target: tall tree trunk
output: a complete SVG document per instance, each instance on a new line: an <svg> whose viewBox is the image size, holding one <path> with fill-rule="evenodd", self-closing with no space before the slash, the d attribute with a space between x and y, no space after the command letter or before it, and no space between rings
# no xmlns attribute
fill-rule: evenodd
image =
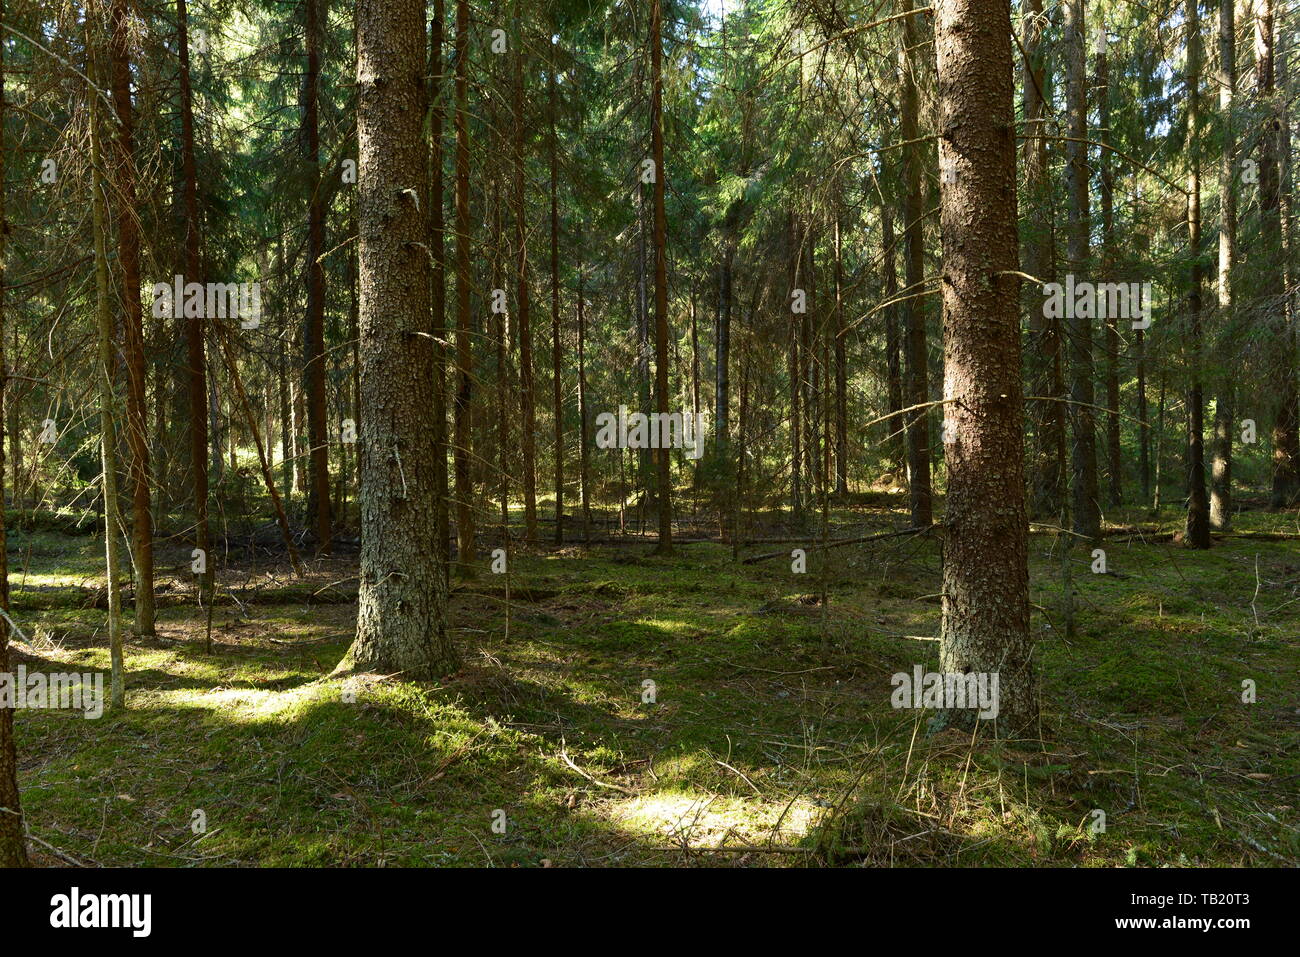
<svg viewBox="0 0 1300 957"><path fill-rule="evenodd" d="M102 176L103 164L98 103L94 92L88 91L92 171L92 211L98 345L98 364L103 504L111 680L110 702L114 709L124 708L124 676L123 645L121 632L119 514L117 462L116 403L114 380L115 355L114 328L107 248L108 218L106 196L108 185ZM87 70L89 76L99 79L94 53L97 47L95 18L88 12L86 30L87 49L90 55Z"/></svg>
<svg viewBox="0 0 1300 957"><path fill-rule="evenodd" d="M24 826L22 818L13 727L14 708L0 708L0 869L28 866ZM6 286L5 252L8 229L5 205L6 195L7 145L5 141L6 118L4 72L4 44L0 42L0 423L5 423L5 403L9 398L10 375L4 352L7 315L5 311L4 293ZM4 508L4 437L12 443L16 433L11 425L8 436L0 436L0 606L7 615L10 605ZM9 672L9 627L7 619L0 619L0 673ZM6 17L6 3L0 0L0 21Z"/></svg>
<svg viewBox="0 0 1300 957"><path fill-rule="evenodd" d="M424 334L429 324L430 259L423 244L429 226L417 200L428 193L429 151L424 135L426 50L423 0L359 0L357 7L357 98L361 370L360 505L362 544L356 639L340 667L402 673L406 678L435 678L455 671L459 662L446 623L447 589L441 551L436 543L437 519L435 446L426 418L433 399L434 343Z"/></svg>
<svg viewBox="0 0 1300 957"><path fill-rule="evenodd" d="M1220 208L1217 288L1218 326L1220 330L1233 321L1233 272L1235 255L1237 210L1233 171L1236 148L1236 136L1232 110L1237 78L1235 40L1235 6L1233 0L1220 0L1218 27L1219 61L1219 107L1221 131L1221 146L1219 172ZM1217 370L1218 384L1211 457L1210 525L1223 532L1231 528L1232 504L1233 410L1234 402L1233 375L1234 360L1230 357L1224 360L1229 367Z"/></svg>
<svg viewBox="0 0 1300 957"><path fill-rule="evenodd" d="M1210 548L1209 504L1207 497L1204 464L1204 413L1201 377L1202 349L1202 297L1200 252L1201 230L1200 148L1199 143L1201 47L1199 11L1199 0L1186 0L1187 84L1187 132L1186 153L1189 165L1187 201L1188 241L1191 264L1188 303L1190 334L1188 343L1191 381L1187 397L1187 449L1188 505L1185 528L1185 542L1189 548Z"/></svg>
<svg viewBox="0 0 1300 957"><path fill-rule="evenodd" d="M802 404L801 381L802 362L801 357L800 328L802 319L801 314L791 314L789 363L791 462L791 506L793 523L799 524L803 522L802 443L803 437L801 419ZM800 245L794 215L792 211L789 215L789 236L790 286L792 291L800 289L801 277L799 249Z"/></svg>
<svg viewBox="0 0 1300 957"><path fill-rule="evenodd" d="M509 552L510 541L509 524L510 433L507 400L509 389L509 353L511 337L508 311L493 310L496 353L497 470L501 519L501 544ZM491 285L493 289L502 288L502 263L497 251L507 248L504 241L502 222L503 217L499 192L494 179L491 204L491 233L489 238L491 254Z"/></svg>
<svg viewBox="0 0 1300 957"><path fill-rule="evenodd" d="M446 324L446 253L444 208L443 137L446 109L443 101L444 81L443 47L445 26L445 0L435 0L433 18L430 25L431 48L430 59L430 152L429 247L431 251L431 334L435 337L434 354L433 428L435 471L436 544L445 570L450 568L449 518L447 461Z"/></svg>
<svg viewBox="0 0 1300 957"><path fill-rule="evenodd" d="M1031 285L1024 290L1030 330L1030 385L1033 395L1040 397L1030 406L1034 440L1031 482L1030 514L1036 518L1059 516L1064 499L1065 412L1062 370L1060 319L1045 314L1040 288ZM1027 128L1024 148L1025 190L1029 198L1026 236L1022 236L1022 264L1025 272L1045 282L1053 280L1055 238L1053 216L1053 193L1049 178L1045 96L1047 53L1043 36L1046 24L1042 0L1024 0L1022 20L1024 59L1022 67L1023 111Z"/></svg>
<svg viewBox="0 0 1300 957"><path fill-rule="evenodd" d="M1066 312L1070 317L1067 324L1070 356L1070 397L1069 414L1072 436L1071 454L1074 532L1091 541L1100 541L1101 532L1095 433L1095 405L1092 321L1091 316L1079 316L1072 302ZM1089 264L1089 210L1087 136L1087 107L1084 0L1066 0L1064 7L1064 45L1068 64L1066 93L1069 140L1066 145L1067 159L1068 231L1067 256L1070 271L1083 280Z"/></svg>
<svg viewBox="0 0 1300 957"><path fill-rule="evenodd" d="M847 426L847 330L844 320L843 297L843 271L841 222L837 211L834 227L834 256L835 342L834 346L835 368L835 405L834 416L835 438L835 489L838 496L847 496L848 449Z"/></svg>
<svg viewBox="0 0 1300 957"><path fill-rule="evenodd" d="M471 475L471 409L473 374L473 362L470 300L471 284L471 239L469 167L468 100L469 0L456 0L455 77L455 138L456 289L457 295L456 356L457 382L454 405L454 461L457 538L457 567L465 573L473 570L475 543L473 509L474 490Z"/></svg>
<svg viewBox="0 0 1300 957"><path fill-rule="evenodd" d="M583 543L590 545L590 480L587 432L588 424L585 354L585 341L586 337L584 295L584 264L579 256L577 275L577 296L578 366L578 393L581 442L579 442L580 456L582 507L583 515Z"/></svg>
<svg viewBox="0 0 1300 957"><path fill-rule="evenodd" d="M310 452L310 485L307 503L308 524L314 527L320 553L329 554L332 527L330 503L328 425L326 402L326 378L324 336L325 276L321 258L325 251L325 204L321 181L318 109L319 102L321 33L326 12L323 6L326 0L304 0L306 52L304 119L305 162L308 188L307 307L305 319L303 357Z"/></svg>
<svg viewBox="0 0 1300 957"><path fill-rule="evenodd" d="M953 440L945 446L949 476L944 524L943 593L940 658L944 673L991 673L999 675L997 732L1008 737L1035 732L1038 708L1029 623L1027 554L1028 537L1023 470L1023 395L1021 385L1017 279L1009 273L1018 267L1012 60L1008 6L980 0L939 0L936 6L936 42L941 130L950 131L940 139L941 167L952 172L939 189L943 245L944 397L956 401L944 407ZM974 711L951 712L957 723L974 724Z"/></svg>
<svg viewBox="0 0 1300 957"><path fill-rule="evenodd" d="M1288 72L1288 59L1292 44L1284 42L1275 46L1275 84L1277 91L1279 177L1280 181L1279 210L1281 229L1282 281L1287 294L1284 298L1286 331L1282 337L1283 365L1290 370L1286 379L1288 391L1282 398L1281 404L1284 414L1279 420L1284 423L1286 437L1282 445L1286 450L1290 480L1289 506L1300 502L1300 395L1297 391L1297 364L1300 360L1296 301L1291 292L1296 289L1295 272L1295 220L1292 189L1293 183L1293 169L1290 134L1290 113L1293 91ZM1275 12L1275 37L1288 35L1288 18L1294 14L1284 5Z"/></svg>
<svg viewBox="0 0 1300 957"><path fill-rule="evenodd" d="M206 569L202 581L210 603L213 587L215 564L211 549L208 515L208 454L207 377L205 347L205 325L202 308L185 319L189 408L188 412L196 545L203 557ZM184 256L186 282L203 283L201 239L197 193L197 176L194 149L193 116L188 47L188 26L186 0L176 0L180 76L181 142L185 225ZM205 645L210 652L210 639Z"/></svg>
<svg viewBox="0 0 1300 957"><path fill-rule="evenodd" d="M729 444L730 362L731 313L733 296L733 281L732 272L735 246L724 236L724 245L719 266L719 293L716 336L715 341L715 432L719 450L725 450Z"/></svg>
<svg viewBox="0 0 1300 957"><path fill-rule="evenodd" d="M557 81L553 62L548 69L549 103L550 205L550 266L552 318L552 393L554 416L555 517L555 544L562 544L564 540L564 421L562 375L562 349L560 315L558 176L558 143L556 129L557 97Z"/></svg>
<svg viewBox="0 0 1300 957"><path fill-rule="evenodd" d="M113 0L110 14L112 31L110 45L112 96L117 118L115 195L118 203L118 248L122 274L122 300L127 379L127 436L130 455L130 483L132 499L132 550L137 578L135 588L135 634L145 636L155 635L153 547L149 459L145 399L145 372L140 275L140 238L136 207L136 171L134 157L134 122L130 85L129 17L127 0Z"/></svg>
<svg viewBox="0 0 1300 957"><path fill-rule="evenodd" d="M904 192L903 209L905 278L904 309L905 407L919 406L928 402L928 355L924 301L924 197L922 175L924 162L919 132L918 78L924 68L916 14L903 19L904 49L899 52L902 83L900 115L904 157ZM911 523L913 527L926 527L933 521L928 408L920 408L905 417ZM913 0L902 0L903 13L914 9Z"/></svg>
<svg viewBox="0 0 1300 957"><path fill-rule="evenodd" d="M906 462L905 429L903 421L896 415L903 408L902 357L902 340L898 323L899 305L890 305L885 307L886 378L887 411L889 418L885 421L887 455L893 469L902 471ZM893 211L889 199L883 199L880 209L884 284L884 299L889 302L898 296L895 241L893 229Z"/></svg>
<svg viewBox="0 0 1300 957"><path fill-rule="evenodd" d="M1098 140L1103 144L1098 151L1100 194L1102 213L1102 274L1109 278L1116 265L1114 238L1113 174L1110 152L1105 146L1110 138L1110 92L1105 19L1099 15L1095 27L1097 41L1095 87L1099 120ZM1123 502L1119 361L1120 340L1117 327L1118 318L1108 308L1105 323L1106 452L1109 505L1119 507Z"/></svg>
<svg viewBox="0 0 1300 957"><path fill-rule="evenodd" d="M514 169L514 194L513 198L517 253L517 309L520 356L521 439L524 503L525 537L529 543L537 542L536 487L536 443L535 382L533 364L527 243L525 156L525 139L526 129L523 105L523 74L524 46L521 39L516 45L513 78Z"/></svg>
<svg viewBox="0 0 1300 957"><path fill-rule="evenodd" d="M1288 322L1285 299L1279 163L1280 132L1283 121L1283 109L1276 96L1274 11L1272 0L1256 0L1255 39L1257 94L1265 110L1265 122L1260 136L1259 187L1261 217L1260 236L1262 256L1260 293L1271 316L1272 350L1272 370L1277 401L1272 433L1273 459L1271 507L1276 510L1291 504L1300 492L1300 449L1296 448L1295 436L1297 427L1296 348L1294 331Z"/></svg>
<svg viewBox="0 0 1300 957"><path fill-rule="evenodd" d="M655 266L655 339L656 371L655 382L657 410L665 422L669 412L668 373L668 341L665 183L663 129L662 31L662 0L651 0L651 140L655 175L653 187L653 235ZM657 456L657 504L659 535L656 552L665 555L672 550L672 533L671 457L668 448L659 448Z"/></svg>

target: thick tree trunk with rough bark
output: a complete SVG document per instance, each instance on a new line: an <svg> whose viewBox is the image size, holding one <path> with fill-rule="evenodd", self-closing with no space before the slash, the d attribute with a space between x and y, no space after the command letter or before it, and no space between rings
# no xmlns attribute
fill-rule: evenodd
<svg viewBox="0 0 1300 957"><path fill-rule="evenodd" d="M1034 732L1038 707L1029 624L1027 555L1028 537L1023 469L1023 395L1021 385L1017 266L1015 136L1009 4L1004 0L940 0L935 8L940 122L940 163L950 174L940 188L941 233L943 238L944 395L949 478L944 522L943 597L940 656L944 673L997 673L999 684L996 732L1009 737ZM949 712L952 721L973 723L974 710Z"/></svg>
<svg viewBox="0 0 1300 957"><path fill-rule="evenodd" d="M433 397L434 344L428 336L430 260L423 244L428 224L418 202L428 189L428 144L424 137L426 52L423 0L360 0L357 6L357 49L361 403L359 504L362 528L357 636L341 667L400 673L407 678L434 678L453 672L459 663L446 623L447 588L441 553L435 540L437 525L435 442L427 420Z"/></svg>

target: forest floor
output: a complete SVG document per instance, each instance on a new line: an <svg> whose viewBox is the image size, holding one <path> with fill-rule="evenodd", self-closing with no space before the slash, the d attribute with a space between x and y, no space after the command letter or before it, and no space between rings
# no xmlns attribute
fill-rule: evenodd
<svg viewBox="0 0 1300 957"><path fill-rule="evenodd" d="M735 564L729 545L686 543L664 558L640 543L514 549L509 576L487 574L455 584L451 617L465 667L438 684L378 676L329 677L353 638L356 555L311 562L307 579L295 581L283 562L231 558L220 567L209 656L185 548L161 549L158 638L126 640L128 707L92 721L70 711L17 711L20 785L35 856L47 863L150 866L997 865L1017 866L1298 865L1300 850L1300 542L1228 536L1198 555L1171 542L1135 511L1121 520L1144 523L1137 535L1113 528L1106 545L1109 574L1093 574L1085 550L1073 553L1076 634L1061 633L1061 564L1051 533L1031 538L1031 578L1042 687L1041 742L974 742L953 728L929 733L927 712L891 708L891 674L938 666L938 624L939 556L932 538L900 537L808 554L808 573L792 574L787 545L749 545L742 554L786 553L755 564ZM44 671L107 671L101 535L30 524L9 533L13 615L22 630L16 662ZM902 508L881 505L835 510L843 536L905 526ZM1241 532L1300 532L1300 515L1245 511L1235 521ZM1242 679L1254 680L1258 701L1242 703ZM1174 532L1180 516L1167 509L1164 530Z"/></svg>

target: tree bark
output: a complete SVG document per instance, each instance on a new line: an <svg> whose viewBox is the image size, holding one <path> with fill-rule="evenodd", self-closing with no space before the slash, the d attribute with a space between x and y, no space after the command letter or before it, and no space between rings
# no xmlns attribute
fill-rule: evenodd
<svg viewBox="0 0 1300 957"><path fill-rule="evenodd" d="M902 82L900 115L904 157L904 192L903 211L905 282L903 309L904 315L905 406L923 406L928 400L928 354L926 330L926 312L921 295L924 290L924 229L923 156L919 133L918 77L924 69L916 14L903 18L904 49L899 53ZM905 416L911 522L913 527L929 526L933 520L928 409L922 408ZM902 0L901 9L905 13L914 9L913 0Z"/></svg>
<svg viewBox="0 0 1300 957"><path fill-rule="evenodd" d="M887 412L890 417L885 421L886 447L891 466L898 471L906 466L905 424L896 414L903 408L902 355L902 340L898 323L899 305L885 306L886 380ZM888 199L882 201L880 214L881 218L884 294L885 300L890 301L898 296L895 241L893 229L893 210Z"/></svg>
<svg viewBox="0 0 1300 957"><path fill-rule="evenodd" d="M560 309L558 185L558 142L556 128L557 98L557 81L553 62L548 69L549 104L550 212L550 265L552 320L552 395L554 414L555 523L555 544L564 544L564 419L562 377L562 351Z"/></svg>
<svg viewBox="0 0 1300 957"><path fill-rule="evenodd" d="M653 187L653 237L655 264L655 335L656 369L655 382L657 410L665 422L668 414L668 340L665 181L663 132L662 29L662 0L651 0L651 138L655 175ZM656 548L658 554L669 554L672 549L672 514L671 459L669 449L660 448L657 455L657 503L659 538Z"/></svg>
<svg viewBox="0 0 1300 957"><path fill-rule="evenodd" d="M1101 535L1094 411L1095 402L1092 321L1090 317L1077 315L1078 311L1070 304L1067 323L1070 358L1070 397L1069 414L1072 436L1071 454L1074 532L1091 541L1098 541ZM1064 45L1068 64L1066 97L1070 139L1066 145L1067 159L1068 233L1067 256L1070 270L1081 280L1089 264L1089 212L1087 138L1087 109L1084 0L1066 0L1064 7Z"/></svg>
<svg viewBox="0 0 1300 957"><path fill-rule="evenodd" d="M430 24L431 49L430 56L430 181L428 245L431 251L431 334L435 337L434 354L433 431L435 468L435 506L437 513L436 543L445 569L450 569L450 557L447 459L446 330L446 255L444 210L443 137L446 110L443 103L444 77L443 47L445 26L445 0L434 0L434 17Z"/></svg>
<svg viewBox="0 0 1300 957"><path fill-rule="evenodd" d="M105 539L108 628L111 667L110 702L114 709L124 708L124 677L123 644L121 631L119 513L117 458L114 327L107 247L108 240L107 183L102 176L103 164L98 102L94 91L88 91L92 172L91 177L96 316L98 336L98 368L103 510ZM88 11L86 33L88 55L87 74L98 79L97 65L94 61L96 46L94 17Z"/></svg>
<svg viewBox="0 0 1300 957"><path fill-rule="evenodd" d="M1104 145L1098 150L1099 179L1102 216L1102 258L1103 272L1108 281L1116 265L1114 234L1113 175L1110 151L1104 146L1110 138L1111 121L1109 71L1104 18L1099 15L1095 27L1099 40L1096 52L1095 87L1099 121L1098 141ZM1123 504L1123 476L1121 439L1119 359L1120 341L1116 316L1108 315L1105 320L1106 457L1107 461L1108 503L1116 508Z"/></svg>
<svg viewBox="0 0 1300 957"><path fill-rule="evenodd" d="M188 394L188 423L195 518L195 543L204 558L206 568L202 580L210 602L213 588L215 565L211 551L208 512L208 441L207 376L205 348L205 324L202 308L185 320ZM197 194L197 177L194 149L192 94L190 79L186 0L176 0L180 77L181 142L185 224L184 257L187 282L203 282L201 235ZM205 643L205 650L211 651L210 638Z"/></svg>
<svg viewBox="0 0 1300 957"><path fill-rule="evenodd" d="M523 104L523 74L524 46L520 36L516 41L513 78L514 168L513 214L516 230L516 249L517 313L520 356L521 442L524 503L525 538L531 544L537 541L536 490L536 437L535 384L531 328L529 277L527 251L526 181L525 174L525 141L526 129Z"/></svg>
<svg viewBox="0 0 1300 957"><path fill-rule="evenodd" d="M145 381L146 371L143 336L140 267L140 237L136 206L136 170L134 158L134 122L130 84L129 14L127 0L113 0L111 8L111 34L110 47L112 94L118 125L114 144L116 148L116 189L119 260L122 272L122 300L127 379L127 435L130 458L129 476L132 499L132 550L136 572L135 595L135 634L143 636L155 635L153 547L149 457L146 417Z"/></svg>
<svg viewBox="0 0 1300 957"><path fill-rule="evenodd" d="M475 558L475 542L473 508L471 409L473 377L472 320L470 308L471 266L470 262L471 240L469 168L468 99L469 0L456 0L455 77L455 187L457 316L456 347L457 385L454 403L454 462L457 543L457 566L463 573L472 571Z"/></svg>
<svg viewBox="0 0 1300 957"><path fill-rule="evenodd" d="M1264 125L1260 135L1259 174L1261 267L1258 272L1261 278L1260 294L1271 317L1272 351L1271 369L1277 401L1272 432L1273 447L1271 508L1278 509L1290 505L1300 493L1300 449L1296 448L1295 436L1297 423L1296 356L1295 334L1288 321L1285 300L1279 161L1280 139L1283 113L1276 94L1274 12L1272 0L1256 0L1255 40L1257 95L1264 109Z"/></svg>
<svg viewBox="0 0 1300 957"><path fill-rule="evenodd" d="M27 867L28 861L17 774L17 760L13 729L13 708L0 708L0 868ZM4 296L6 285L5 254L8 229L5 204L7 190L3 188L7 163L5 88L5 45L0 42L0 424L5 423L5 403L9 398L10 370L4 355L6 314ZM0 507L0 606L7 614L10 607L5 519L4 508ZM0 619L0 673L9 672L9 626L7 620ZM0 436L0 506L4 500L4 438L12 442L15 431L11 426L8 436ZM0 0L0 21L6 16L6 3Z"/></svg>
<svg viewBox="0 0 1300 957"><path fill-rule="evenodd" d="M1219 61L1219 111L1222 137L1219 170L1220 209L1217 290L1218 324L1220 329L1233 320L1233 272L1235 255L1237 210L1233 171L1236 148L1236 136L1232 110L1236 87L1235 6L1233 0L1220 0L1218 27ZM1233 392L1233 376L1231 368L1218 370L1218 385L1211 456L1210 523L1215 530L1226 531L1230 529L1232 520ZM1236 366L1229 356L1225 361L1229 367Z"/></svg>
<svg viewBox="0 0 1300 957"><path fill-rule="evenodd" d="M1188 93L1186 153L1189 165L1187 201L1188 240L1191 263L1188 303L1190 334L1188 344L1191 381L1187 396L1187 450L1188 506L1185 527L1185 545L1202 550L1210 547L1210 520L1204 468L1204 413L1201 377L1202 301L1200 252L1201 232L1201 201L1199 145L1201 45L1199 11L1199 0L1186 0L1187 84Z"/></svg>
<svg viewBox="0 0 1300 957"><path fill-rule="evenodd" d="M359 0L357 7L358 175L361 363L360 505L362 544L356 639L340 667L402 673L405 678L436 678L456 670L459 661L446 624L447 589L441 551L435 541L437 522L435 445L426 419L433 399L434 343L428 337L430 260L423 243L429 226L417 199L428 192L429 150L422 125L426 114L424 0Z"/></svg>
<svg viewBox="0 0 1300 957"><path fill-rule="evenodd" d="M1007 274L1017 269L1015 137L1009 5L1005 0L940 0L936 5L936 42L939 91L941 168L952 171L940 188L941 232L943 239L944 398L951 442L945 446L949 476L944 524L943 595L940 658L944 673L992 672L1000 675L996 732L1007 737L1034 732L1038 710L1029 625L1027 554L1028 538L1023 469L1023 395L1021 385L1017 277ZM956 723L973 724L975 711L949 712Z"/></svg>
<svg viewBox="0 0 1300 957"><path fill-rule="evenodd" d="M310 482L307 501L308 524L313 527L321 554L329 554L332 524L330 505L328 432L324 338L325 278L321 257L325 251L325 207L320 174L319 133L320 37L325 10L320 7L326 0L304 0L306 61L303 129L307 186L309 191L307 260L306 269L307 306L304 324L303 362L310 460Z"/></svg>
<svg viewBox="0 0 1300 957"><path fill-rule="evenodd" d="M1045 93L1047 78L1047 53L1043 36L1046 24L1042 0L1024 0L1022 20L1024 57L1022 68L1023 111L1026 125L1024 148L1025 190L1029 198L1026 235L1022 236L1022 261L1024 272L1046 282L1053 280L1055 236L1053 212L1053 192L1049 179ZM1055 518L1060 515L1064 497L1065 420L1067 407L1061 402L1038 399L1030 407L1034 441L1031 480L1030 514L1036 518ZM1030 385L1033 395L1065 399L1062 369L1060 319L1044 315L1042 289L1031 285L1025 288L1025 301L1029 316L1030 344Z"/></svg>

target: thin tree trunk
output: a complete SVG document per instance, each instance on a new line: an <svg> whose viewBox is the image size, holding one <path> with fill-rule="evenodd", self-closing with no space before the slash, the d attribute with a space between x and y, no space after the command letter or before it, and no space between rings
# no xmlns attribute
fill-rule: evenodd
<svg viewBox="0 0 1300 957"><path fill-rule="evenodd" d="M1260 137L1259 186L1260 206L1261 296L1271 317L1273 345L1272 370L1277 401L1272 433L1273 457L1271 508L1278 509L1290 505L1300 493L1300 449L1296 448L1297 407L1295 334L1288 321L1285 300L1279 161L1280 133L1285 114L1277 99L1275 76L1275 51L1274 14L1272 0L1256 0L1256 28L1255 39L1257 94L1266 112Z"/></svg>
<svg viewBox="0 0 1300 957"><path fill-rule="evenodd" d="M838 496L847 496L848 452L847 421L847 348L846 343L847 329L844 322L842 241L840 217L837 209L834 225L834 313L835 400L834 415L835 443L835 491Z"/></svg>
<svg viewBox="0 0 1300 957"><path fill-rule="evenodd" d="M668 375L668 327L664 145L663 141L662 22L662 0L651 0L651 142L655 174L653 187L653 238L655 262L655 301L656 405L662 421L666 421L669 410ZM672 551L672 527L671 458L668 448L659 448L657 456L657 503L659 538L656 548L657 554L666 554Z"/></svg>
<svg viewBox="0 0 1300 957"><path fill-rule="evenodd" d="M187 372L189 407L188 426L189 430L196 545L203 558L205 570L201 582L211 603L215 566L211 550L208 511L208 481L207 376L205 350L205 325L202 308L186 319ZM184 257L187 282L202 282L201 230L197 196L197 177L194 150L192 95L190 80L186 0L176 0L180 74L181 142L185 224ZM205 651L211 652L210 635L205 641Z"/></svg>
<svg viewBox="0 0 1300 957"><path fill-rule="evenodd" d="M445 24L445 0L435 0L433 18L430 25L431 43L430 68L430 168L429 233L428 242L432 259L431 318L430 333L435 337L434 352L433 432L435 468L435 507L437 514L436 544L445 570L450 570L449 516L447 463L446 324L446 255L444 210L443 133L446 110L443 102L444 78L443 48Z"/></svg>
<svg viewBox="0 0 1300 957"><path fill-rule="evenodd" d="M887 411L889 417L884 424L887 439L886 444L887 454L893 469L902 470L906 466L905 425L897 415L902 408L902 340L898 323L899 305L885 306L886 379ZM893 212L889 200L883 200L880 212L881 219L884 286L884 298L888 302L898 296L895 241L893 229Z"/></svg>
<svg viewBox="0 0 1300 957"><path fill-rule="evenodd" d="M1233 170L1236 147L1235 125L1231 114L1237 79L1235 41L1235 6L1233 0L1220 0L1218 28L1219 58L1219 111L1222 134L1219 173L1220 209L1217 289L1218 325L1221 330L1233 320L1233 272L1235 255L1237 210ZM1233 394L1233 370L1236 364L1228 357L1229 369L1220 368L1211 455L1210 523L1213 528L1222 531L1230 530L1232 518Z"/></svg>
<svg viewBox="0 0 1300 957"><path fill-rule="evenodd" d="M924 278L924 198L922 176L924 162L919 134L918 78L923 69L920 34L916 23L917 15L903 19L904 49L899 53L902 84L900 115L904 157L904 190L903 217L905 248L904 352L905 362L905 405L920 406L928 401L928 353L926 337L926 313L921 296ZM928 410L922 408L905 417L911 521L913 527L926 527L933 521ZM913 0L902 0L902 12L914 9Z"/></svg>
<svg viewBox="0 0 1300 957"><path fill-rule="evenodd" d="M125 706L123 647L121 630L119 516L116 419L114 379L114 322L112 309L107 246L108 219L106 198L107 185L102 176L103 163L98 105L95 95L88 95L92 168L92 210L98 343L102 486L106 563L106 582L108 609L108 631L111 667L110 702L115 710ZM92 18L87 16L87 49L92 52L92 61L88 66L88 74L98 76L93 59L94 44Z"/></svg>
<svg viewBox="0 0 1300 957"><path fill-rule="evenodd" d="M1187 449L1188 505L1185 527L1185 544L1189 547L1201 549L1210 547L1209 503L1207 497L1204 464L1204 413L1201 377L1202 301L1200 253L1201 232L1199 131L1201 50L1199 0L1186 0L1186 10L1188 122L1186 152L1189 164L1187 204L1188 241L1191 264L1188 304L1190 331L1188 346L1191 382L1187 397Z"/></svg>
<svg viewBox="0 0 1300 957"><path fill-rule="evenodd" d="M329 554L332 527L330 503L328 430L324 338L325 278L321 257L325 251L325 206L320 174L320 152L318 115L321 31L326 11L321 8L327 0L305 0L306 69L304 115L305 161L308 191L307 306L305 319L303 360L310 448L310 486L307 503L308 524L314 527L320 553Z"/></svg>
<svg viewBox="0 0 1300 957"><path fill-rule="evenodd" d="M579 257L577 273L577 306L578 348L578 390L580 429L580 453L581 487L583 518L583 536L584 544L590 545L590 479L587 431L588 425L586 373L585 356L585 340L586 336L584 294L584 264Z"/></svg>
<svg viewBox="0 0 1300 957"><path fill-rule="evenodd" d="M732 273L734 253L734 246L725 239L719 269L719 294L715 348L715 411L714 415L716 440L723 455L729 442L730 364L731 313L733 296L733 278Z"/></svg>
<svg viewBox="0 0 1300 957"><path fill-rule="evenodd" d="M475 545L473 510L474 491L471 476L471 409L473 374L470 298L471 274L471 242L468 113L469 0L456 0L455 137L456 286L457 300L456 352L457 384L454 405L454 446L453 455L455 479L457 548L457 568L467 573L473 570Z"/></svg>
<svg viewBox="0 0 1300 957"><path fill-rule="evenodd" d="M514 154L514 217L516 229L517 279L517 309L520 356L521 441L524 503L525 537L529 543L537 542L536 487L536 434L535 391L531 327L529 277L528 270L525 159L525 120L523 106L523 73L524 45L518 42L514 58L513 90Z"/></svg>
<svg viewBox="0 0 1300 957"><path fill-rule="evenodd" d="M26 867L28 862L17 774L12 708L0 708L0 869ZM5 69L4 44L0 42L0 423L5 423L5 403L9 396L10 372L5 356L5 324L7 320L4 297L6 285L5 255L8 227L5 202L7 194L6 184L7 146L5 141L6 115L4 73ZM0 436L0 606L7 614L10 608L4 501L4 436ZM0 619L0 673L9 672L9 627L7 619ZM4 20L6 12L5 0L0 0L0 20ZM12 443L17 432L11 425L7 438Z"/></svg>
<svg viewBox="0 0 1300 957"><path fill-rule="evenodd" d="M1022 236L1022 261L1024 271L1046 283L1053 279L1055 235L1053 217L1053 194L1049 178L1044 95L1047 81L1047 54L1043 37L1046 21L1041 0L1024 0L1022 19L1024 58L1022 69L1023 109L1027 133L1024 146L1025 192L1029 198L1026 235ZM1030 515L1038 518L1059 516L1063 502L1066 404L1039 399L1030 408L1034 438L1031 483ZM1025 288L1025 301L1029 316L1031 388L1033 395L1064 399L1060 318L1045 315L1041 289L1032 285Z"/></svg>
<svg viewBox="0 0 1300 957"><path fill-rule="evenodd" d="M1119 369L1120 342L1116 318L1108 308L1105 323L1106 449L1109 505L1119 507L1123 502ZM1100 195L1102 214L1102 268L1108 278L1115 266L1113 187L1113 172L1109 150L1103 146L1098 152ZM1100 15L1095 28L1098 38L1095 87L1099 119L1098 141L1105 145L1110 140L1110 85L1104 20Z"/></svg>
<svg viewBox="0 0 1300 957"><path fill-rule="evenodd" d="M554 414L555 521L555 544L562 544L564 540L564 419L562 377L562 352L560 307L558 185L558 143L556 129L557 97L557 81L553 63L548 72L549 97L550 211L550 273L552 292L552 394Z"/></svg>
<svg viewBox="0 0 1300 957"><path fill-rule="evenodd" d="M153 548L149 459L145 399L145 365L142 319L139 228L136 206L136 171L134 157L134 123L130 85L129 17L127 0L113 0L110 14L112 31L110 45L113 101L118 122L116 146L116 186L119 260L122 271L122 304L127 377L127 436L130 455L129 475L132 500L132 551L136 573L135 596L135 634L145 636L155 635Z"/></svg>
<svg viewBox="0 0 1300 957"><path fill-rule="evenodd" d="M1075 533L1091 541L1099 541L1101 532L1095 435L1092 318L1083 316L1070 304L1067 327L1070 350L1070 395L1069 416L1072 428L1072 453L1073 524ZM1087 147L1087 108L1084 0L1066 0L1064 7L1064 46L1067 58L1067 111L1070 139L1067 145L1068 244L1067 255L1070 270L1082 280L1089 265L1089 208Z"/></svg>

